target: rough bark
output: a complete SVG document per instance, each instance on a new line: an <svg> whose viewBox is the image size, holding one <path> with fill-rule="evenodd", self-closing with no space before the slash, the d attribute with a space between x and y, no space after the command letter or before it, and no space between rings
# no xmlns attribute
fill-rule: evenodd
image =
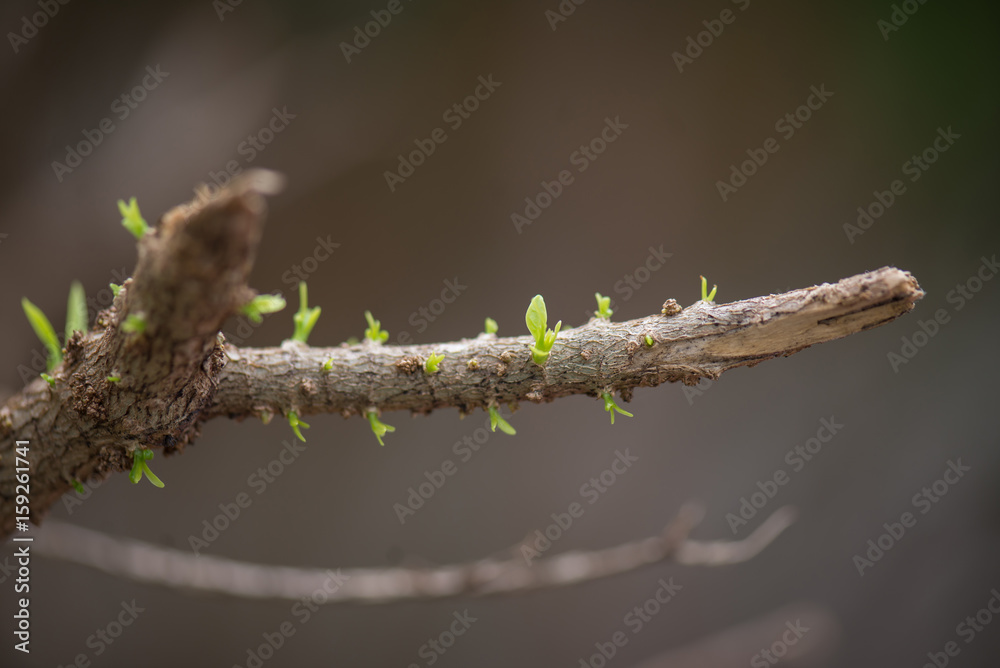
<svg viewBox="0 0 1000 668"><path fill-rule="evenodd" d="M923 294L912 275L894 268L885 268L828 284L726 304L699 302L673 315L658 314L622 323L595 319L580 327L561 331L547 363L542 367L531 361L531 336L499 338L492 334L450 343L407 346L386 346L370 343L321 349L291 342L275 348L241 349L227 347L228 360L206 417L284 414L293 409L299 414L340 412L346 417L371 410L427 412L447 406L467 411L494 403L545 402L569 395L621 392L627 402L634 388L676 381L693 384L703 377L714 379L726 370L792 354L817 343L833 340L885 323L910 310ZM421 365L432 352L446 354L439 373L427 375ZM653 339L653 346L646 346L645 337Z"/></svg>
<svg viewBox="0 0 1000 668"><path fill-rule="evenodd" d="M572 394L620 393L627 402L634 388L679 380L690 384L738 366L748 366L883 324L910 310L923 293L910 273L887 267L829 284L727 304L699 302L682 310L670 299L660 314L626 322L610 323L598 320L561 332L545 367L532 363L529 336L503 338L487 335L451 343L402 347L371 344L320 349L290 342L276 348L240 349L223 344L218 329L254 295L246 284L261 235L265 206L263 195L278 189L274 174L253 171L222 192L170 210L140 242L137 268L109 309L100 313L92 331L68 341L64 362L52 372L54 387L36 379L0 408L0 535L9 536L15 526L14 440L31 440L31 518L38 525L51 505L78 480L94 479L130 469L135 448L161 449L168 455L179 451L197 435L200 422L212 418L336 412L348 416L373 410L426 412L447 406L466 411L493 403L544 402ZM439 374L424 374L421 363L432 351L446 355ZM145 317L145 332L128 334L121 325L134 313Z"/></svg>

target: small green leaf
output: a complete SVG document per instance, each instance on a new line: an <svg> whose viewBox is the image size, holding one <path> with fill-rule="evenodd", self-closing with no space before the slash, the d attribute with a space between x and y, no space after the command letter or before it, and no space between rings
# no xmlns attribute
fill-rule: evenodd
<svg viewBox="0 0 1000 668"><path fill-rule="evenodd" d="M395 432L396 428L390 425L384 424L378 418L377 411L369 410L366 415L372 430L379 442L381 446L385 446L382 437L388 432Z"/></svg>
<svg viewBox="0 0 1000 668"><path fill-rule="evenodd" d="M165 484L153 473L144 460L141 464L141 468L146 476L153 485L159 488L164 488Z"/></svg>
<svg viewBox="0 0 1000 668"><path fill-rule="evenodd" d="M647 335L644 336L644 340L645 344L647 347L651 347L654 345L654 341L651 336L647 334Z"/></svg>
<svg viewBox="0 0 1000 668"><path fill-rule="evenodd" d="M43 312L26 298L22 298L22 307L34 331L47 350L47 371L51 371L62 362L62 353L58 338L53 327Z"/></svg>
<svg viewBox="0 0 1000 668"><path fill-rule="evenodd" d="M259 324L263 321L263 314L268 314L277 312L285 308L286 302L281 295L274 295L267 294L263 295L258 295L240 309L252 322Z"/></svg>
<svg viewBox="0 0 1000 668"><path fill-rule="evenodd" d="M544 299L539 295L535 295L526 313L525 320L529 330L535 339L535 344L531 348L533 361L540 366L545 364L561 327L561 320L557 324L555 330L547 329L547 314Z"/></svg>
<svg viewBox="0 0 1000 668"><path fill-rule="evenodd" d="M123 286L113 283L109 283L109 286L112 292L114 297L117 297L122 287Z"/></svg>
<svg viewBox="0 0 1000 668"><path fill-rule="evenodd" d="M55 387L55 381L53 377L46 373L40 373L40 377L47 382L50 387Z"/></svg>
<svg viewBox="0 0 1000 668"><path fill-rule="evenodd" d="M303 436L299 428L309 428L310 425L300 420L296 412L294 411L288 411L287 418L292 429L295 434L301 441L305 442L306 440Z"/></svg>
<svg viewBox="0 0 1000 668"><path fill-rule="evenodd" d="M121 379L119 376L114 375L110 375L106 377L106 381L113 383L119 383Z"/></svg>
<svg viewBox="0 0 1000 668"><path fill-rule="evenodd" d="M610 297L603 296L599 293L595 293L595 297L598 305L598 310L593 313L598 318L606 320L609 320L614 311L610 308Z"/></svg>
<svg viewBox="0 0 1000 668"><path fill-rule="evenodd" d="M485 327L484 331L488 334L495 334L498 330L498 324L494 319L487 317L485 320Z"/></svg>
<svg viewBox="0 0 1000 668"><path fill-rule="evenodd" d="M444 354L431 353L431 354L425 362L424 367L425 372L429 374L434 374L439 372L439 363L444 360L445 356Z"/></svg>
<svg viewBox="0 0 1000 668"><path fill-rule="evenodd" d="M149 449L136 449L133 453L134 463L129 475L129 479L133 484L137 484L141 479L144 473L155 487L162 488L166 485L151 471L146 461L152 459L154 455L153 451Z"/></svg>
<svg viewBox="0 0 1000 668"><path fill-rule="evenodd" d="M132 313L127 316L121 327L122 331L129 333L144 333L146 329L146 324L145 315L142 313Z"/></svg>
<svg viewBox="0 0 1000 668"><path fill-rule="evenodd" d="M71 483L76 492L80 494L85 494L86 490L80 481L74 478Z"/></svg>
<svg viewBox="0 0 1000 668"><path fill-rule="evenodd" d="M629 417L633 417L633 414L622 409L616 404L612 396L608 392L603 392L600 397L604 400L604 410L610 413L611 423L613 426L615 418L615 411Z"/></svg>
<svg viewBox="0 0 1000 668"><path fill-rule="evenodd" d="M118 200L118 208L123 218L122 224L137 240L141 238L150 231L146 222L142 217L139 211L136 198L132 197L127 205L123 200Z"/></svg>
<svg viewBox="0 0 1000 668"><path fill-rule="evenodd" d="M66 340L68 341L72 336L74 331L80 331L86 333L87 329L88 315L85 293L83 286L79 281L73 281L70 289L67 307L66 330Z"/></svg>
<svg viewBox="0 0 1000 668"><path fill-rule="evenodd" d="M299 288L300 304L299 311L293 315L293 320L295 327L292 340L306 343L311 332L316 323L321 312L321 307L308 308L307 301L307 287L305 281L299 283Z"/></svg>
<svg viewBox="0 0 1000 668"><path fill-rule="evenodd" d="M494 433L498 425L503 432L509 435L516 435L516 430L501 416L497 407L492 405L489 405L488 410L490 417L491 429Z"/></svg>
<svg viewBox="0 0 1000 668"><path fill-rule="evenodd" d="M140 457L134 457L134 463L132 469L130 470L129 477L130 481L134 484L138 484L142 477L142 471L141 464L143 463Z"/></svg>
<svg viewBox="0 0 1000 668"><path fill-rule="evenodd" d="M370 311L365 311L365 317L369 325L364 334L367 339L376 343L381 344L385 342L388 339L389 335L387 331L382 331L381 328L380 321L374 319Z"/></svg>
<svg viewBox="0 0 1000 668"><path fill-rule="evenodd" d="M717 285L713 285L713 287L710 293L707 290L707 281L705 277L701 275L701 285L702 301L713 303L713 301L717 291Z"/></svg>
<svg viewBox="0 0 1000 668"><path fill-rule="evenodd" d="M330 357L325 361L321 367L322 371L328 371L332 370L333 366L333 357Z"/></svg>
<svg viewBox="0 0 1000 668"><path fill-rule="evenodd" d="M534 336L537 345L542 342L545 332L547 324L547 312L544 300L541 295L536 295L531 301L525 317L525 321L530 333Z"/></svg>

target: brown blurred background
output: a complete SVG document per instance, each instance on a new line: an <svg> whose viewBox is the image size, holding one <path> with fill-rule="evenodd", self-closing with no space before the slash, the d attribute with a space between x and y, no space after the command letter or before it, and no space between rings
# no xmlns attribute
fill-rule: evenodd
<svg viewBox="0 0 1000 668"><path fill-rule="evenodd" d="M23 295L40 305L61 331L68 284L79 278L92 298L135 265L135 242L121 227L115 201L134 196L150 222L234 165L276 169L289 177L286 192L274 198L252 287L292 295L294 265L309 269L310 300L324 309L309 343L330 346L362 333L369 308L392 335L430 343L474 335L491 315L506 335L524 333L523 312L534 293L545 295L551 319L581 325L597 291L613 296L616 320L652 314L668 296L688 305L699 298L698 274L719 285L719 303L830 281L889 264L914 272L927 294L913 313L889 326L726 375L696 395L676 385L641 391L612 428L599 401L579 396L543 406L526 405L511 418L518 436L495 435L403 526L392 509L484 421L445 410L426 418L386 414L397 429L380 448L364 420L314 416L305 450L205 552L261 563L339 567L460 562L504 551L580 499L579 487L610 464L616 449L629 447L640 463L595 502L551 550L599 548L657 533L685 500L701 500L708 512L697 538L732 539L726 516L780 467L791 479L737 537L743 537L778 505L795 504L800 521L760 556L741 566L713 569L662 565L586 585L510 598L322 608L264 666L430 666L420 648L466 609L478 620L434 665L445 666L580 666L668 576L685 588L607 663L628 667L709 637L730 645L731 664L680 652L652 665L747 665L782 632L730 633L726 629L801 606L817 619L817 650L783 663L800 666L920 666L952 640L962 649L952 666L992 666L1000 654L1000 618L967 643L955 627L985 606L1000 579L1000 518L997 393L1000 280L988 281L961 309L947 295L997 253L997 6L987 3L903 2L914 13L885 39L878 23L895 10L887 3L697 2L686 6L588 1L552 28L545 11L558 11L558 2L410 2L348 63L341 46L388 3L244 2L234 6L203 0L174 3L70 2L34 33L23 22L41 10L36 2L4 2L0 24L7 37L0 63L3 161L0 165L0 386L17 392L38 344L20 309ZM288 602L248 602L142 585L40 558L33 563L33 652L27 658L4 644L0 666L67 665L83 652L97 666L244 666L249 649L291 617ZM165 490L115 475L78 506L57 505L53 515L92 528L180 549L278 453L291 430L277 419L272 424L212 422L184 456L152 462ZM862 577L851 560L905 511L916 512L918 523ZM715 184L772 136L780 147L737 192L723 200ZM440 126L448 138L393 192L383 174ZM566 168L575 180L532 224L518 231L510 219ZM843 228L897 178L907 189L853 244ZM798 472L783 459L832 415L846 427ZM941 308L951 319L897 372L886 359ZM957 458L972 469L924 514L912 500ZM582 173L570 155L599 134L608 117L629 127ZM88 637L108 625L132 598L145 610L100 656ZM727 8L734 20L679 73L674 57ZM949 127L960 136L915 182L901 170ZM441 115L476 90L479 76L501 83L457 129ZM775 122L807 101L811 85L834 93L788 138ZM106 117L115 128L69 173L54 169ZM269 318L243 344L275 345L291 333L290 310ZM659 246L673 255L630 295L624 284ZM424 325L419 315L455 277L467 290ZM147 67L169 73L132 108L114 100L148 78ZM288 119L262 151L242 143L270 124L275 108ZM4 630L11 621L13 580L2 572ZM340 244L328 260L311 264L319 237Z"/></svg>

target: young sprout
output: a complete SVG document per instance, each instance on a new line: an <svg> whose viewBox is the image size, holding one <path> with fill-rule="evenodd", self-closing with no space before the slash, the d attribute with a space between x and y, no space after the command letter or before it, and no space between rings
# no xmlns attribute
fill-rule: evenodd
<svg viewBox="0 0 1000 668"><path fill-rule="evenodd" d="M133 453L134 463L129 475L130 481L134 484L138 484L144 473L154 486L162 488L166 485L151 471L145 461L152 459L154 455L153 451L149 449L136 449Z"/></svg>
<svg viewBox="0 0 1000 668"><path fill-rule="evenodd" d="M110 375L106 377L106 381L113 383L119 383L121 379L120 376L114 375Z"/></svg>
<svg viewBox="0 0 1000 668"><path fill-rule="evenodd" d="M123 200L118 200L118 208L123 218L122 224L137 240L149 232L149 228L146 222L142 217L139 211L136 198L132 197L127 205Z"/></svg>
<svg viewBox="0 0 1000 668"><path fill-rule="evenodd" d="M70 290L67 307L67 312L65 338L68 341L72 336L74 331L80 331L85 333L87 329L88 314L84 289L82 285L79 281L73 281Z"/></svg>
<svg viewBox="0 0 1000 668"><path fill-rule="evenodd" d="M490 417L491 430L495 432L498 425L503 432L509 435L515 435L516 431L500 414L498 408L494 405L489 405L488 410Z"/></svg>
<svg viewBox="0 0 1000 668"><path fill-rule="evenodd" d="M48 374L44 372L40 374L41 378L47 382L50 387L55 387L55 381L53 377Z"/></svg>
<svg viewBox="0 0 1000 668"><path fill-rule="evenodd" d="M322 371L330 371L333 367L333 357L330 357L325 361L321 367Z"/></svg>
<svg viewBox="0 0 1000 668"><path fill-rule="evenodd" d="M308 308L307 301L307 286L303 280L299 285L300 307L297 313L293 314L294 332L291 340L306 343L308 338L320 315L321 311L321 307Z"/></svg>
<svg viewBox="0 0 1000 668"><path fill-rule="evenodd" d="M593 313L598 319L609 320L614 311L610 307L610 297L603 296L599 293L595 293L598 306L598 310Z"/></svg>
<svg viewBox="0 0 1000 668"><path fill-rule="evenodd" d="M531 348L533 361L540 366L545 364L561 327L561 321L557 322L555 330L547 329L547 313L544 298L540 295L536 295L532 300L526 313L525 320L530 333L535 337L535 344Z"/></svg>
<svg viewBox="0 0 1000 668"><path fill-rule="evenodd" d="M306 440L300 431L300 427L310 429L310 425L300 420L296 412L294 411L288 411L287 418L292 429L295 434L301 441L305 442Z"/></svg>
<svg viewBox="0 0 1000 668"><path fill-rule="evenodd" d="M488 334L495 334L498 330L498 324L494 319L487 317L485 320L484 332Z"/></svg>
<svg viewBox="0 0 1000 668"><path fill-rule="evenodd" d="M43 312L26 298L22 298L22 307L29 322L36 334L47 350L47 366L46 371L50 372L62 362L62 353L58 338L53 327Z"/></svg>
<svg viewBox="0 0 1000 668"><path fill-rule="evenodd" d="M611 394L607 392L602 392L601 397L605 402L604 410L610 413L611 423L613 426L615 419L615 411L629 417L633 417L633 414L622 409L616 404Z"/></svg>
<svg viewBox="0 0 1000 668"><path fill-rule="evenodd" d="M389 335L387 331L381 331L380 321L374 319L370 311L365 310L365 317L368 323L369 327L365 329L364 335L367 339L381 345L388 339Z"/></svg>
<svg viewBox="0 0 1000 668"><path fill-rule="evenodd" d="M281 295L274 295L266 294L264 295L258 295L241 308L241 312L247 316L253 323L260 324L263 320L263 314L268 314L277 312L285 308L286 302Z"/></svg>
<svg viewBox="0 0 1000 668"><path fill-rule="evenodd" d="M651 348L654 344L654 340L650 335L646 334L644 337L644 341L646 346Z"/></svg>
<svg viewBox="0 0 1000 668"><path fill-rule="evenodd" d="M388 432L393 432L396 430L393 426L382 423L378 418L378 413L374 410L369 410L366 415L372 430L379 442L381 446L385 446L382 437Z"/></svg>
<svg viewBox="0 0 1000 668"><path fill-rule="evenodd" d="M81 494L85 494L86 490L80 481L74 478L71 482L71 484L77 493Z"/></svg>
<svg viewBox="0 0 1000 668"><path fill-rule="evenodd" d="M717 285L713 285L713 287L710 293L707 290L707 281L705 277L701 275L701 285L702 301L713 303L713 301L717 291Z"/></svg>
<svg viewBox="0 0 1000 668"><path fill-rule="evenodd" d="M109 283L109 286L112 292L114 297L117 297L122 287L123 286L113 283Z"/></svg>
<svg viewBox="0 0 1000 668"><path fill-rule="evenodd" d="M134 313L127 316L121 327L122 331L129 333L145 333L146 325L145 315L141 313Z"/></svg>
<svg viewBox="0 0 1000 668"><path fill-rule="evenodd" d="M424 371L428 374L434 374L440 371L439 366L440 362L445 358L444 354L431 353L431 354L425 362L424 367Z"/></svg>

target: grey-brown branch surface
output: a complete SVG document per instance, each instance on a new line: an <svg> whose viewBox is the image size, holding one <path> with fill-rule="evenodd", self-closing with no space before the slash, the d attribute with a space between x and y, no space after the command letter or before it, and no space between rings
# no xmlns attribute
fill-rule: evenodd
<svg viewBox="0 0 1000 668"><path fill-rule="evenodd" d="M372 343L324 348L289 342L274 348L238 348L225 344L219 332L225 318L236 314L255 295L246 283L260 241L266 208L264 196L280 189L277 175L255 170L209 198L206 194L170 211L139 241L137 268L109 308L99 314L91 331L67 342L63 363L51 372L52 387L39 377L0 408L0 535L9 536L15 527L15 441L30 440L32 522L39 524L50 507L77 481L93 480L130 469L135 448L161 449L166 455L179 452L198 435L200 423L211 418L340 412L345 417L370 411L410 410L419 414L450 406L465 412L495 404L549 401L572 394L619 393L628 402L634 388L678 380L690 384L738 366L748 366L890 322L910 310L923 293L910 273L888 267L817 286L725 304L698 302L683 310L671 299L654 315L621 323L598 320L561 332L545 366L531 361L531 336L500 338L490 335L435 345L387 346ZM437 374L425 374L422 364L431 352L446 354ZM121 326L132 314L141 314L147 324L143 332L130 332Z"/></svg>
<svg viewBox="0 0 1000 668"><path fill-rule="evenodd" d="M795 511L789 507L779 508L744 539L733 541L699 541L688 536L704 515L702 507L688 503L660 535L594 551L577 550L528 561L514 548L505 556L428 568L311 568L254 564L211 555L202 555L110 536L52 519L40 533L34 545L36 553L97 569L116 576L171 587L238 597L298 600L311 597L314 602L330 604L357 603L371 604L462 596L473 597L517 594L535 590L568 586L611 576L668 561L683 565L712 567L747 562L776 539L794 520Z"/></svg>

